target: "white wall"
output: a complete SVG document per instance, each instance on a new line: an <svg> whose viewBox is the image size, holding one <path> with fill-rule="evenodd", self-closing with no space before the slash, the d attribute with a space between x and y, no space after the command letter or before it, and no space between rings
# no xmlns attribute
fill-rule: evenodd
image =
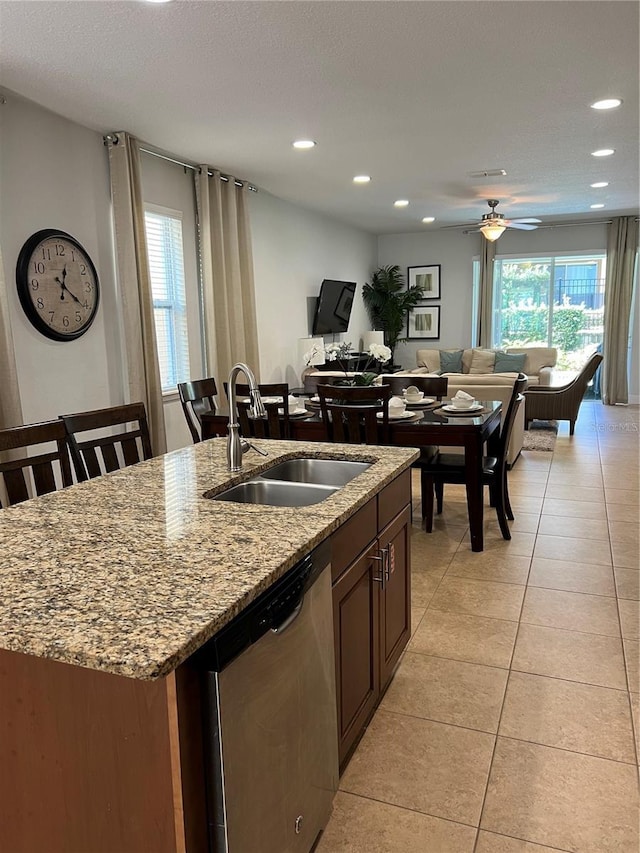
<svg viewBox="0 0 640 853"><path fill-rule="evenodd" d="M415 234L383 235L378 240L378 265L398 264L406 277L408 266L441 264L441 299L428 304L441 305L441 335L438 341L399 344L395 359L405 367L415 367L416 360L415 353L418 348L443 348L466 347L471 346L472 286L472 261L479 256L482 234L465 235L454 229ZM497 257L534 254L540 256L553 253L589 251L606 252L607 242L607 225L595 225L543 228L530 232L509 230L500 237L497 246ZM636 334L633 341L630 377L630 402L637 402L640 392L638 368L634 361L638 355L638 299L636 299L635 324Z"/></svg>
<svg viewBox="0 0 640 853"><path fill-rule="evenodd" d="M68 413L122 403L122 369L116 299L107 155L101 135L66 120L10 93L5 93L6 102L0 108L2 127L2 156L0 160L0 237L24 418L26 422L44 420ZM83 245L95 264L101 287L101 303L94 322L85 335L75 341L59 342L47 339L30 324L20 306L15 285L15 267L20 248L31 234L45 228L57 228L69 233Z"/></svg>
<svg viewBox="0 0 640 853"><path fill-rule="evenodd" d="M341 338L352 342L355 349L359 349L362 332L372 328L362 298L362 287L376 266L377 240L374 236L277 198L264 191L250 195L250 209L259 332L260 376L263 382L287 381L291 387L299 386L304 365L298 357L298 339L310 334L307 299L318 295L322 279L328 278L358 282L348 330Z"/></svg>

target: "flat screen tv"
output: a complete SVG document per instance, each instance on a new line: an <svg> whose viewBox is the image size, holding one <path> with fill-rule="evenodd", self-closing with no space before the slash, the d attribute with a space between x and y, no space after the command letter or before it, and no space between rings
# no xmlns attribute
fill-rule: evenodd
<svg viewBox="0 0 640 853"><path fill-rule="evenodd" d="M338 333L347 331L356 288L356 282L350 282L324 279L322 283L319 296L317 302L312 331L312 335L322 335Z"/></svg>

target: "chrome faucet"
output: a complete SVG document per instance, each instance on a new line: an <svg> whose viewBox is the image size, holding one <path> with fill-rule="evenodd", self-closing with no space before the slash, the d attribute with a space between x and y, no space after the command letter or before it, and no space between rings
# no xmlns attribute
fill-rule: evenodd
<svg viewBox="0 0 640 853"><path fill-rule="evenodd" d="M250 368L245 363L237 363L231 370L228 381L229 401L229 417L227 451L228 471L235 472L242 470L242 460L243 454L252 448L262 455L267 457L267 453L259 449L249 442L241 438L239 432L237 399L235 382L239 373L243 372L248 380L250 400L249 417L254 418L266 417L266 413L254 375Z"/></svg>

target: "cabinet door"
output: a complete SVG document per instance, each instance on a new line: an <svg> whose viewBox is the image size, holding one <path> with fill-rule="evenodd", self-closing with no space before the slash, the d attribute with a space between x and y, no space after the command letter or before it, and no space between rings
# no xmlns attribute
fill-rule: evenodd
<svg viewBox="0 0 640 853"><path fill-rule="evenodd" d="M385 559L386 571L385 582L381 590L380 607L380 688L384 689L391 677L394 667L410 637L411 602L410 587L410 536L411 528L410 509L408 505L379 535L379 545L381 552L386 551Z"/></svg>
<svg viewBox="0 0 640 853"><path fill-rule="evenodd" d="M375 544L356 560L342 575L333 588L334 631L335 637L337 709L338 723L339 759L341 766L360 735L379 698L379 627L378 620L381 571L377 548Z"/></svg>

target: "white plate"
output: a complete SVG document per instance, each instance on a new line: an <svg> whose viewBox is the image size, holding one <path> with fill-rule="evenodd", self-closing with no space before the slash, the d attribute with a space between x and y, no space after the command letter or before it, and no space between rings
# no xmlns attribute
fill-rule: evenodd
<svg viewBox="0 0 640 853"><path fill-rule="evenodd" d="M298 416L304 414L309 414L308 410L304 407L300 407L295 409L288 412L289 416ZM282 415L284 412L282 408L279 408L278 411Z"/></svg>
<svg viewBox="0 0 640 853"><path fill-rule="evenodd" d="M400 420L415 416L414 412L405 411L399 415L393 415L389 414L389 420ZM376 414L376 418L382 419L384 413L380 412Z"/></svg>
<svg viewBox="0 0 640 853"><path fill-rule="evenodd" d="M405 402L408 407L423 406L429 405L435 402L435 398L424 397L419 401L411 402L405 399Z"/></svg>
<svg viewBox="0 0 640 853"><path fill-rule="evenodd" d="M454 412L458 414L469 412L476 412L484 408L482 404L478 403L474 403L472 406L465 408L455 406L449 404L442 406L442 410L450 413Z"/></svg>

